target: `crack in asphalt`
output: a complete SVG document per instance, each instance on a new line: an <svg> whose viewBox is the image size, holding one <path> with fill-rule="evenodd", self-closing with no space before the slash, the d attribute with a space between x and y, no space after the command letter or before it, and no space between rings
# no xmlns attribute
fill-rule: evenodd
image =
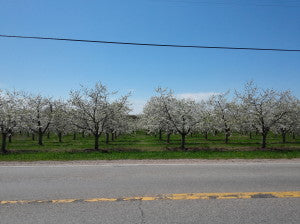
<svg viewBox="0 0 300 224"><path fill-rule="evenodd" d="M142 200L139 200L138 207L139 210L141 215L141 224L145 224L145 216L144 212L142 208Z"/></svg>

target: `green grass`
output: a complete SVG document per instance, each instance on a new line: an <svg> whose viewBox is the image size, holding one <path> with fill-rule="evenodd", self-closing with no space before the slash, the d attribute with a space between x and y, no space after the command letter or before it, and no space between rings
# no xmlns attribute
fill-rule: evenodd
<svg viewBox="0 0 300 224"><path fill-rule="evenodd" d="M100 148L108 150L110 153L104 153L96 152L86 149L92 149L94 145L94 140L92 136L87 136L83 138L80 134L77 134L77 139L73 140L73 135L63 136L63 143L59 143L56 135L52 134L49 139L44 135L44 146L39 146L36 141L32 141L31 137L14 135L11 143L8 144L8 149L10 153L6 155L0 155L0 161L26 161L49 160L81 160L104 159L108 160L117 159L166 159L189 158L216 159L243 158L243 159L266 158L300 158L300 142L298 138L294 139L290 136L287 136L287 143L283 144L280 137L273 134L269 135L267 143L268 149L264 150L260 149L261 140L261 136L253 135L252 140L247 136L236 134L232 135L228 144L224 144L224 134L219 134L215 136L209 135L207 140L200 134L186 137L187 142L186 146L189 150L186 152L178 150L180 146L180 135L171 135L171 144L166 144L165 140L167 136L163 136L164 141L159 141L157 137L140 132L134 134L121 136L113 142L109 142L109 144L105 144L104 139L101 135Z"/></svg>
<svg viewBox="0 0 300 224"><path fill-rule="evenodd" d="M300 150L295 150L293 151L228 151L224 152L216 151L187 151L189 152L177 151L174 152L166 151L134 152L111 152L107 153L95 152L56 152L16 153L12 153L0 156L0 161L33 161L54 160L58 161L81 160L113 160L136 159L230 159L234 158L239 159L272 159L287 158L285 159L300 158Z"/></svg>

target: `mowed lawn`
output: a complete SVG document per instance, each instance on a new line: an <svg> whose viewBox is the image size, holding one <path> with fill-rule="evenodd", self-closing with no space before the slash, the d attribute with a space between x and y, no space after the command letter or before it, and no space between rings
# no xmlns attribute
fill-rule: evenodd
<svg viewBox="0 0 300 224"><path fill-rule="evenodd" d="M43 137L44 146L38 146L37 141L33 141L31 137L15 135L12 139L12 143L8 143L8 149L15 152L16 151L36 150L41 151L80 151L88 149L93 149L94 145L94 140L93 136L88 136L82 137L81 133L76 135L76 140L73 140L73 135L64 136L61 144L58 140L58 138L55 134L51 134L49 140L46 135ZM148 135L142 132L138 132L134 134L128 134L119 136L114 142L110 140L108 144L106 144L104 135L101 136L100 143L100 148L120 151L122 150L152 151L162 151L175 149L180 147L180 135L171 135L170 145L166 143L166 135L162 136L163 140L159 140L158 136ZM201 134L190 135L186 137L186 147L192 149L210 149L247 150L260 148L261 142L261 135L252 135L252 139L247 136L236 134L232 134L228 144L224 144L224 135L220 133L217 136L209 135L207 140ZM285 144L282 143L281 135L270 134L267 141L267 148L286 149L300 149L300 137L293 139L288 135Z"/></svg>
<svg viewBox="0 0 300 224"><path fill-rule="evenodd" d="M85 159L89 160L94 159L166 159L189 158L218 159L241 158L249 159L260 158L300 158L300 139L297 135L295 140L291 136L287 136L286 142L284 145L280 135L270 134L267 143L268 148L264 150L260 149L261 140L261 136L252 134L252 139L245 135L232 134L229 143L224 144L224 134L213 135L209 135L207 141L204 136L199 134L191 136L187 136L186 143L187 152L179 150L180 144L180 135L172 135L170 144L166 144L166 136L163 134L163 140L159 140L157 136L151 135L141 132L133 134L120 135L115 141L110 141L107 145L105 142L105 136L101 136L100 149L107 149L109 153L96 152L92 150L94 145L94 138L91 136L82 137L79 133L73 141L73 135L63 136L63 143L59 143L57 135L51 134L49 139L44 135L44 146L39 146L36 141L32 141L31 137L14 135L12 139L12 143L8 143L8 149L10 153L6 155L0 155L0 161L9 161L20 160L24 161L45 160L76 160Z"/></svg>

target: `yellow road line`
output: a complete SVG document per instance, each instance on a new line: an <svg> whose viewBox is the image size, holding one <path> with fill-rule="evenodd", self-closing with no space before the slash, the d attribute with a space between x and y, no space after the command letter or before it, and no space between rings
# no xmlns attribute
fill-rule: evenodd
<svg viewBox="0 0 300 224"><path fill-rule="evenodd" d="M67 199L45 200L4 200L0 201L0 205L9 204L20 204L43 203L63 203L86 202L105 202L128 201L143 201L166 200L197 200L204 199L208 200L213 199L242 199L265 198L300 198L300 191L289 191L285 192L246 192L224 193L193 193L171 194L164 194L153 196L142 196L132 197L110 198L100 198L78 199Z"/></svg>

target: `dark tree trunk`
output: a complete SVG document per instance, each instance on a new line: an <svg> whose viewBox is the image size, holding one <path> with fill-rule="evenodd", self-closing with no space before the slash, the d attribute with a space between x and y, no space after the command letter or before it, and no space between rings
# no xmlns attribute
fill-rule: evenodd
<svg viewBox="0 0 300 224"><path fill-rule="evenodd" d="M114 141L115 139L115 133L113 131L111 134L111 141Z"/></svg>
<svg viewBox="0 0 300 224"><path fill-rule="evenodd" d="M47 135L47 139L50 139L50 132L48 132Z"/></svg>
<svg viewBox="0 0 300 224"><path fill-rule="evenodd" d="M99 150L99 139L100 135L98 134L96 134L94 135L95 139L95 143L94 148L95 150Z"/></svg>
<svg viewBox="0 0 300 224"><path fill-rule="evenodd" d="M106 133L106 141L105 141L107 145L109 142L109 133Z"/></svg>
<svg viewBox="0 0 300 224"><path fill-rule="evenodd" d="M181 134L181 149L184 150L185 150L185 140L186 134Z"/></svg>
<svg viewBox="0 0 300 224"><path fill-rule="evenodd" d="M167 138L166 141L168 145L170 143L170 139L171 133L167 133Z"/></svg>
<svg viewBox="0 0 300 224"><path fill-rule="evenodd" d="M207 131L203 134L205 134L205 139L208 140L208 132Z"/></svg>
<svg viewBox="0 0 300 224"><path fill-rule="evenodd" d="M296 139L295 132L292 133L292 138L295 139Z"/></svg>
<svg viewBox="0 0 300 224"><path fill-rule="evenodd" d="M229 130L225 130L225 144L228 144L229 139L230 135L230 131Z"/></svg>
<svg viewBox="0 0 300 224"><path fill-rule="evenodd" d="M43 135L42 131L39 131L38 136L38 143L39 145L43 145Z"/></svg>
<svg viewBox="0 0 300 224"><path fill-rule="evenodd" d="M225 135L225 144L228 144L228 141L229 137L227 133Z"/></svg>
<svg viewBox="0 0 300 224"><path fill-rule="evenodd" d="M249 133L249 138L252 139L252 132Z"/></svg>
<svg viewBox="0 0 300 224"><path fill-rule="evenodd" d="M35 135L36 134L32 133L32 141L35 141Z"/></svg>
<svg viewBox="0 0 300 224"><path fill-rule="evenodd" d="M6 149L6 142L7 134L6 133L2 133L2 139L1 152L4 154L8 152Z"/></svg>
<svg viewBox="0 0 300 224"><path fill-rule="evenodd" d="M162 140L162 130L160 128L159 133L159 140Z"/></svg>
<svg viewBox="0 0 300 224"><path fill-rule="evenodd" d="M73 134L73 140L76 140L77 136L75 131Z"/></svg>
<svg viewBox="0 0 300 224"><path fill-rule="evenodd" d="M262 133L262 148L265 149L266 147L266 145L267 133Z"/></svg>
<svg viewBox="0 0 300 224"><path fill-rule="evenodd" d="M11 143L12 143L12 134L9 134L8 137L8 142Z"/></svg>
<svg viewBox="0 0 300 224"><path fill-rule="evenodd" d="M281 135L282 133L282 143L286 143L286 131L282 131Z"/></svg>
<svg viewBox="0 0 300 224"><path fill-rule="evenodd" d="M62 133L60 131L58 134L58 138L60 143L62 142Z"/></svg>
<svg viewBox="0 0 300 224"><path fill-rule="evenodd" d="M83 130L82 133L82 138L85 138L85 134Z"/></svg>
<svg viewBox="0 0 300 224"><path fill-rule="evenodd" d="M215 137L218 133L218 131L216 129L214 132Z"/></svg>

